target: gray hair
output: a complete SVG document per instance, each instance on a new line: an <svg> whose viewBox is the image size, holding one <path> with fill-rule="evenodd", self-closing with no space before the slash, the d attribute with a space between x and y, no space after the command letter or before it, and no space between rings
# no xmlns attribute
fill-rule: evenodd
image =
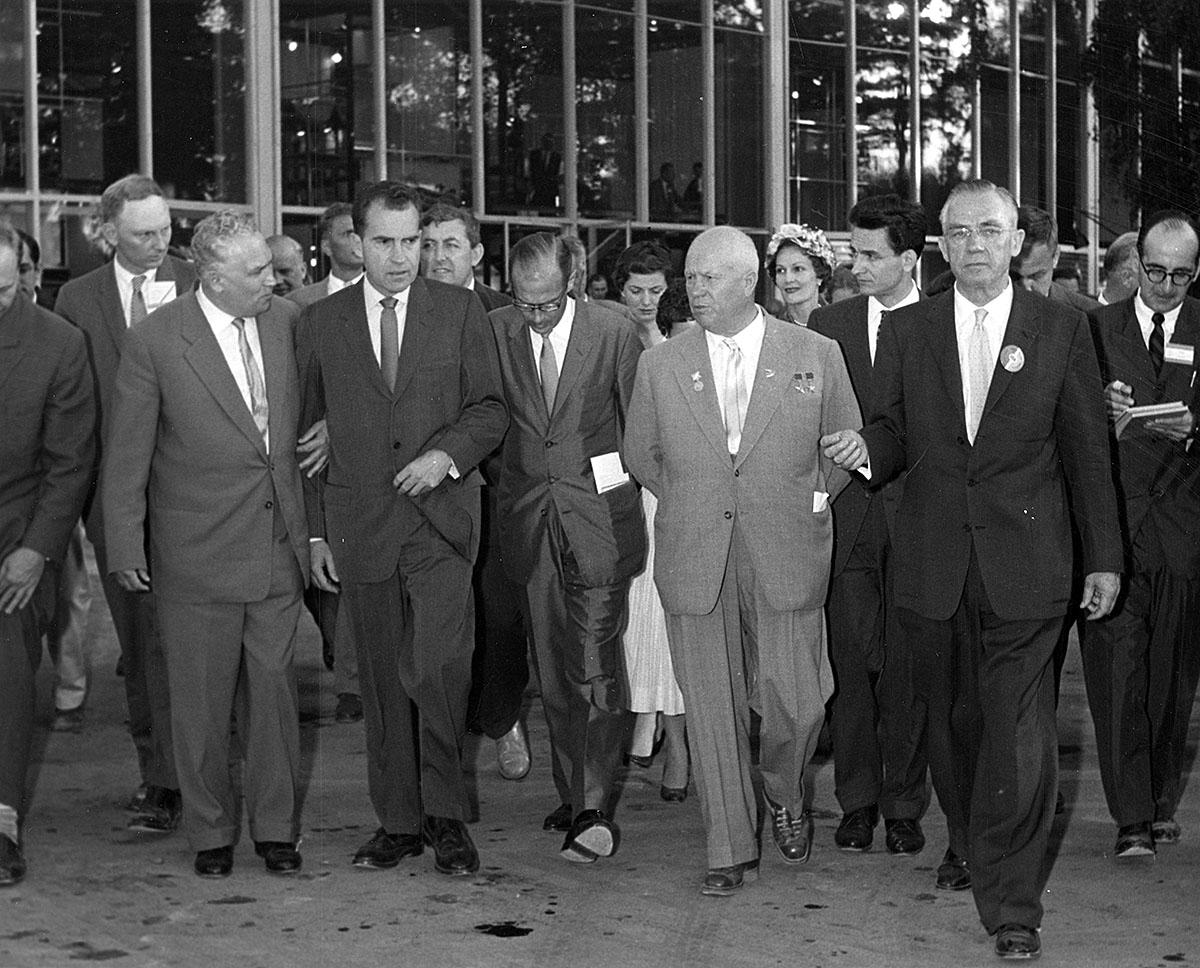
<svg viewBox="0 0 1200 968"><path fill-rule="evenodd" d="M1017 225L1019 214L1019 208L1015 199L1008 190L984 179L973 179L960 182L953 187L940 213L939 220L944 233L946 225L946 214L949 207L954 200L962 196L975 196L990 193L996 193L1011 211L1011 220L1013 227Z"/></svg>
<svg viewBox="0 0 1200 968"><path fill-rule="evenodd" d="M163 197L163 191L153 179L138 172L126 176L114 182L106 188L101 196L98 213L100 223L114 222L127 202L138 201L151 197Z"/></svg>
<svg viewBox="0 0 1200 968"><path fill-rule="evenodd" d="M198 274L202 274L219 262L223 261L225 248L237 238L248 235L259 235L257 225L253 217L249 214L227 209L209 215L197 223L192 239L192 252Z"/></svg>

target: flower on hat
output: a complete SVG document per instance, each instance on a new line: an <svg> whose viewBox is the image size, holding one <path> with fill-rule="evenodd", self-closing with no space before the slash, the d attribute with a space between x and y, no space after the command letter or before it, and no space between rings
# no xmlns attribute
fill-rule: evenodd
<svg viewBox="0 0 1200 968"><path fill-rule="evenodd" d="M794 244L811 258L818 259L824 262L831 272L836 268L837 262L833 248L822 230L805 224L785 223L774 232L767 246L764 266L768 267L780 247L785 244Z"/></svg>

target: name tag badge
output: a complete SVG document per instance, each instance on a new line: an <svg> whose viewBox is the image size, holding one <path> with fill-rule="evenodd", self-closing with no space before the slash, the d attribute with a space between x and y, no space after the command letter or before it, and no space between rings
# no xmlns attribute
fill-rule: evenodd
<svg viewBox="0 0 1200 968"><path fill-rule="evenodd" d="M1168 363L1182 364L1190 367L1194 365L1194 358L1195 350L1194 345L1173 343L1167 343L1164 349L1164 361Z"/></svg>

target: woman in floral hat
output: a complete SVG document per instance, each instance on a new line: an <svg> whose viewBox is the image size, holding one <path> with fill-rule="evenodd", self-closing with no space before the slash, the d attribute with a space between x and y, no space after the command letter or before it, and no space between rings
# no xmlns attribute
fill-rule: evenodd
<svg viewBox="0 0 1200 968"><path fill-rule="evenodd" d="M783 318L799 325L807 325L809 315L821 302L821 297L831 277L836 264L835 254L823 231L804 224L787 223L779 227L768 242L765 266L783 303Z"/></svg>

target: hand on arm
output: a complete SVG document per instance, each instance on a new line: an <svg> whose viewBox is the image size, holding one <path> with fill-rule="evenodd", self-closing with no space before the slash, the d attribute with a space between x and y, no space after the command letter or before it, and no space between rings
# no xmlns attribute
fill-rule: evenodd
<svg viewBox="0 0 1200 968"><path fill-rule="evenodd" d="M8 554L0 564L0 610L5 614L10 615L24 607L31 599L44 570L45 558L41 553L27 547L18 547Z"/></svg>
<svg viewBox="0 0 1200 968"><path fill-rule="evenodd" d="M441 450L433 449L416 458L403 468L393 480L393 485L408 496L413 497L437 487L449 472L452 462L448 454Z"/></svg>
<svg viewBox="0 0 1200 968"><path fill-rule="evenodd" d="M329 439L325 420L321 419L315 423L299 438L297 446L297 453L304 455L299 464L300 469L310 478L314 476L327 465L329 452Z"/></svg>
<svg viewBox="0 0 1200 968"><path fill-rule="evenodd" d="M838 467L846 471L855 471L868 463L869 456L866 443L860 433L854 430L847 429L828 434L822 437L820 442L824 455Z"/></svg>
<svg viewBox="0 0 1200 968"><path fill-rule="evenodd" d="M1103 618L1111 612L1115 604L1120 588L1120 577L1118 573L1104 572L1094 572L1086 575L1080 606L1088 613L1087 620L1091 621Z"/></svg>
<svg viewBox="0 0 1200 968"><path fill-rule="evenodd" d="M118 584L127 591L134 592L147 592L151 590L150 579L148 570L144 568L120 570L115 573Z"/></svg>

